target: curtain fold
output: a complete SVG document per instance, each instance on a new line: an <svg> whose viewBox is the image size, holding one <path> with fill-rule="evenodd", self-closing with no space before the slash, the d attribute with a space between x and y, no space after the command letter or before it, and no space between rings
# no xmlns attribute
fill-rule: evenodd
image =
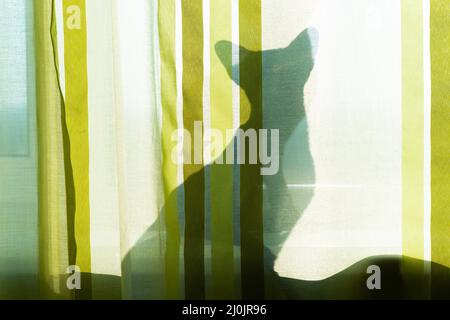
<svg viewBox="0 0 450 320"><path fill-rule="evenodd" d="M36 59L36 100L38 140L38 164L39 226L39 273L41 288L47 296L59 295L68 297L69 293L64 284L64 276L69 265L69 242L67 217L66 188L65 144L67 144L67 135L64 128L63 107L63 101L57 75L57 63L55 54L57 46L54 21L54 11L53 0L34 2L34 20Z"/></svg>

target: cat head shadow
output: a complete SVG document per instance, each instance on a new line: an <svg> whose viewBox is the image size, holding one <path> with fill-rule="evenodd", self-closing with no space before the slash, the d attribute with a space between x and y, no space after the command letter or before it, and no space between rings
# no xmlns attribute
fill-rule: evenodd
<svg viewBox="0 0 450 320"><path fill-rule="evenodd" d="M256 100L260 98L254 95L260 92L254 89L258 84L257 78L258 72L254 69L258 67L256 60L262 65L263 94L264 118L270 121L271 109L275 109L278 116L283 116L283 111L293 111L292 108L303 112L296 115L304 116L304 108L302 99L304 87L314 66L314 60L318 46L318 33L316 29L310 28L301 32L287 47L283 48L260 51L253 51L226 41L219 41L215 46L216 53L231 79L244 90L254 110L259 105ZM233 54L239 52L238 63L233 63ZM286 116L292 116L291 112L287 112Z"/></svg>

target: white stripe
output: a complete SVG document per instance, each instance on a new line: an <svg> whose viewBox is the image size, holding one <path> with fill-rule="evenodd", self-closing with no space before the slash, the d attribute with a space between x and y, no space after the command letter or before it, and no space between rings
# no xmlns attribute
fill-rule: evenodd
<svg viewBox="0 0 450 320"><path fill-rule="evenodd" d="M153 1L142 0L126 1L117 0L113 19L115 30L112 34L114 38L115 70L117 76L115 86L117 118L118 160L120 209L121 259L127 258L127 263L122 264L122 295L123 299L160 298L164 281L162 277L154 277L155 274L162 274L163 258L158 242L148 240L159 236L155 230L158 225L150 229L158 219L161 199L159 187L161 183L159 140L154 138L160 127L156 120L157 106L154 73L157 66L154 60L153 35ZM140 281L133 280L130 274L140 274Z"/></svg>
<svg viewBox="0 0 450 320"><path fill-rule="evenodd" d="M120 235L117 180L115 172L117 166L116 157L115 113L112 111L115 104L114 97L110 92L114 92L113 71L113 46L111 36L112 24L110 12L112 2L108 0L86 1L87 37L87 55L88 79L89 131L89 144L90 214L91 257L92 273L121 276Z"/></svg>
<svg viewBox="0 0 450 320"><path fill-rule="evenodd" d="M431 70L430 47L430 4L429 0L423 0L423 48L424 70L424 261L431 261L431 180L431 110Z"/></svg>

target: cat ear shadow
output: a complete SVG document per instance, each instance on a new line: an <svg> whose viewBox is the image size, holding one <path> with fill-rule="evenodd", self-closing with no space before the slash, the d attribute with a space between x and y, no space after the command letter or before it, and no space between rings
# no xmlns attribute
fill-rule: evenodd
<svg viewBox="0 0 450 320"><path fill-rule="evenodd" d="M319 44L319 34L316 28L308 28L304 30L291 42L287 48L290 52L294 51L297 53L307 53L314 62Z"/></svg>
<svg viewBox="0 0 450 320"><path fill-rule="evenodd" d="M233 65L233 53L239 52L239 60L244 61L251 53L252 52L229 41L220 41L216 43L215 48L216 53L226 70L230 78L239 86L239 67L238 63Z"/></svg>

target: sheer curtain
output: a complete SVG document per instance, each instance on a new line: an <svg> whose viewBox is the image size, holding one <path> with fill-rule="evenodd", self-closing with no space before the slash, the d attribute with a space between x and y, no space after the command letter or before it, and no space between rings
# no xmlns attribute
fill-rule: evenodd
<svg viewBox="0 0 450 320"><path fill-rule="evenodd" d="M446 188L448 184L445 156L447 105L449 10L445 0L134 0L3 0L0 4L0 224L0 298L85 299L177 299L340 298L425 298L448 297L450 286L450 260ZM382 290L371 290L369 278L375 265L381 272Z"/></svg>

